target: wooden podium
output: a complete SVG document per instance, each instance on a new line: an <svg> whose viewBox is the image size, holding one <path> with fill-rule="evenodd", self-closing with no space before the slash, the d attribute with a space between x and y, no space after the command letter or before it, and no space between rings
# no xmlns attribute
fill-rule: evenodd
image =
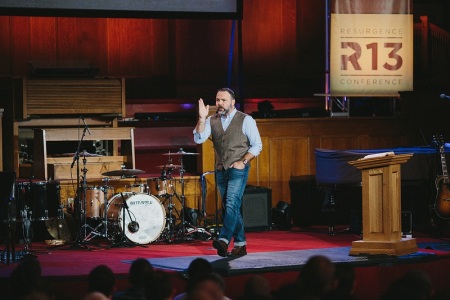
<svg viewBox="0 0 450 300"><path fill-rule="evenodd" d="M350 251L350 255L372 255L383 254L393 256L403 255L413 253L417 251L417 244L415 238L402 238L401 225L401 170L400 165L408 161L412 154L405 154L401 155L389 155L378 157L362 159L348 162L362 171L362 201L363 239L358 241L353 241Z"/></svg>

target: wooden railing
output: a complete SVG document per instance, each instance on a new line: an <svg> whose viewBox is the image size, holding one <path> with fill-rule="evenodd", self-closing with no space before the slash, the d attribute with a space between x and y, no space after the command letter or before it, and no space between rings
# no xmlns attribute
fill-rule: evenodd
<svg viewBox="0 0 450 300"><path fill-rule="evenodd" d="M445 86L448 85L448 76L450 73L450 32L447 31L430 22L427 16L421 16L421 22L414 25L414 37L415 43L414 47L415 55L415 72L418 78L424 78L428 79L428 82L434 82Z"/></svg>

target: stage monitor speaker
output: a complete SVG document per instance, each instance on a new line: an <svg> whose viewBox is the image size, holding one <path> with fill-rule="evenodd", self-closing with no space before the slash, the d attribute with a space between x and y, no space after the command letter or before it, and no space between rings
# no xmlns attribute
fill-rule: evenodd
<svg viewBox="0 0 450 300"><path fill-rule="evenodd" d="M242 209L242 213L244 222L244 226L246 231L257 231L270 230L272 221L271 211L272 201L272 193L271 189L263 187L251 186L247 186L244 192L243 198Z"/></svg>

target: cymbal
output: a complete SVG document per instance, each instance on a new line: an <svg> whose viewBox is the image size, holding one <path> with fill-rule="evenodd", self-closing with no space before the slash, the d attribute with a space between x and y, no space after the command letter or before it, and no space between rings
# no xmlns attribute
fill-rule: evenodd
<svg viewBox="0 0 450 300"><path fill-rule="evenodd" d="M123 176L121 177L132 176L137 175L145 173L143 170L135 169L118 169L120 170L116 170L108 171L101 174L104 176Z"/></svg>
<svg viewBox="0 0 450 300"><path fill-rule="evenodd" d="M92 153L90 153L85 150L84 150L79 153L79 156L92 157L99 157L103 156L103 155ZM64 153L61 155L66 156L73 156L76 154L74 153Z"/></svg>
<svg viewBox="0 0 450 300"><path fill-rule="evenodd" d="M180 169L181 167L181 165L167 164L166 165L162 165L156 166L156 168L163 169L163 168L170 169Z"/></svg>
<svg viewBox="0 0 450 300"><path fill-rule="evenodd" d="M178 156L182 155L199 155L199 153L194 153L186 152L183 150L181 150L177 152L172 152L162 154L165 155Z"/></svg>

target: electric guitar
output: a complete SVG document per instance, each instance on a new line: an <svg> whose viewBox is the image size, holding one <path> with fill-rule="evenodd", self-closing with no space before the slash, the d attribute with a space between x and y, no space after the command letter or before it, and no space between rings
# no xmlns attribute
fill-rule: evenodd
<svg viewBox="0 0 450 300"><path fill-rule="evenodd" d="M437 191L437 195L435 201L435 210L438 217L445 219L450 219L450 186L447 168L444 149L444 143L442 135L433 135L433 142L437 144L439 148L441 162L442 168L442 175L438 175L435 180L435 184Z"/></svg>

